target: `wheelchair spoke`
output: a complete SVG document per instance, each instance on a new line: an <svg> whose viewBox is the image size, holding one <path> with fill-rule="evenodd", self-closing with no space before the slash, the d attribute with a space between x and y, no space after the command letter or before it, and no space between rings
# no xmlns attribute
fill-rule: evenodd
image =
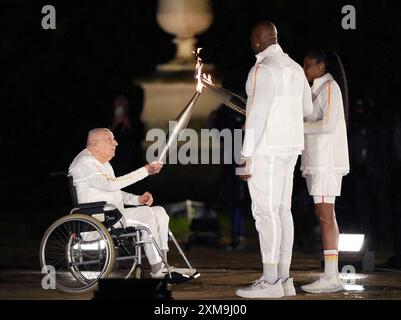
<svg viewBox="0 0 401 320"><path fill-rule="evenodd" d="M49 265L53 266L55 269L57 273L58 266L66 267L67 265L66 261L65 263L65 258L63 257L59 257L61 258L55 258L49 261Z"/></svg>
<svg viewBox="0 0 401 320"><path fill-rule="evenodd" d="M42 265L52 265L56 270L56 282L59 289L68 292L86 291L92 288L97 282L99 278L111 271L114 261L114 246L112 238L106 229L98 222L92 218L76 214L60 218L60 223L55 223L47 232L41 245L41 261Z"/></svg>
<svg viewBox="0 0 401 320"><path fill-rule="evenodd" d="M68 242L68 240L67 240L68 238L66 238L64 233L60 234L62 231L63 230L58 230L56 229L54 233L55 233L54 236L58 236L57 237L65 246Z"/></svg>

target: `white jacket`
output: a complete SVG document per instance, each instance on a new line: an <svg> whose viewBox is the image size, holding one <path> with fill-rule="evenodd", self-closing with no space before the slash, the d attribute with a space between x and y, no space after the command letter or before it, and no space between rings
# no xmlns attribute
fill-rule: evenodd
<svg viewBox="0 0 401 320"><path fill-rule="evenodd" d="M320 78L315 79L312 87L313 105L313 113L309 116L305 118L305 149L302 155L301 169L304 176L308 174L315 174L319 172L333 173L345 175L349 173L349 161L347 135L342 96L340 88L329 72Z"/></svg>
<svg viewBox="0 0 401 320"><path fill-rule="evenodd" d="M310 88L302 68L286 54L282 50L279 44L269 46L265 51L256 55L257 60L255 65L249 73L246 88L248 98L247 103L247 118L245 126L245 135L241 156L248 159L253 157L284 153L289 154L300 154L304 147L303 118L311 113L313 109Z"/></svg>
<svg viewBox="0 0 401 320"><path fill-rule="evenodd" d="M133 205L139 205L138 196L121 191L122 189L143 179L148 176L147 170L143 167L126 175L116 178L112 167L109 162L103 164L94 157L88 149L84 149L74 159L69 168L69 174L73 177L74 183L77 193L78 203L87 203L92 202L105 201L114 205L121 211L124 209L124 204Z"/></svg>

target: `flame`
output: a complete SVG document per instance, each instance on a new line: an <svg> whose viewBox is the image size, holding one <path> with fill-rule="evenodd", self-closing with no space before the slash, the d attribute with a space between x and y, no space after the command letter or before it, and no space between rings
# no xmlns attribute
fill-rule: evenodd
<svg viewBox="0 0 401 320"><path fill-rule="evenodd" d="M211 83L209 84L214 84L213 82L210 74L206 75L207 74L203 74L203 81L206 82Z"/></svg>
<svg viewBox="0 0 401 320"><path fill-rule="evenodd" d="M199 55L202 49L203 48L197 48L195 52L194 50L193 53L197 58L196 70L195 77L197 80L197 90L200 94L201 93L204 86L202 83L204 81L209 82L207 83L213 84L212 79L210 74L206 75L207 74L202 73L203 64L202 60Z"/></svg>
<svg viewBox="0 0 401 320"><path fill-rule="evenodd" d="M202 79L202 71L203 63L202 63L198 61L196 68L197 72L196 70L197 87L197 91L200 93L201 93L203 88ZM199 61L199 58L198 59Z"/></svg>
<svg viewBox="0 0 401 320"><path fill-rule="evenodd" d="M203 65L202 60L199 55L202 48L197 48L196 53L195 51L193 52L194 54L197 58L196 70L195 77L197 80L197 92L201 93L203 88L202 80L202 71Z"/></svg>

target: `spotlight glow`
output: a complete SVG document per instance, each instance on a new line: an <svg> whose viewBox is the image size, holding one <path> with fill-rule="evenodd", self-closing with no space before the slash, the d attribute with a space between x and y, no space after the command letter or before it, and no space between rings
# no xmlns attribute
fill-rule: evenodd
<svg viewBox="0 0 401 320"><path fill-rule="evenodd" d="M359 252L362 248L364 241L365 234L340 234L339 239L339 251L346 252Z"/></svg>

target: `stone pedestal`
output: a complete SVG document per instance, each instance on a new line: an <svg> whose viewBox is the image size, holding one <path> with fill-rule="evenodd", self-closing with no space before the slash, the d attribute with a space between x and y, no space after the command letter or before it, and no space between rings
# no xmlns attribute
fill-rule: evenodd
<svg viewBox="0 0 401 320"><path fill-rule="evenodd" d="M168 129L168 123L175 120L181 111L187 104L194 94L196 90L196 79L166 79L154 77L155 78L142 79L136 82L143 87L145 93L144 102L144 107L142 115L142 119L148 129L155 128ZM204 88L194 110L191 120L189 124L189 128L198 129L203 126L205 121L211 112L219 107L220 101L218 100ZM191 126L193 124L195 128Z"/></svg>

